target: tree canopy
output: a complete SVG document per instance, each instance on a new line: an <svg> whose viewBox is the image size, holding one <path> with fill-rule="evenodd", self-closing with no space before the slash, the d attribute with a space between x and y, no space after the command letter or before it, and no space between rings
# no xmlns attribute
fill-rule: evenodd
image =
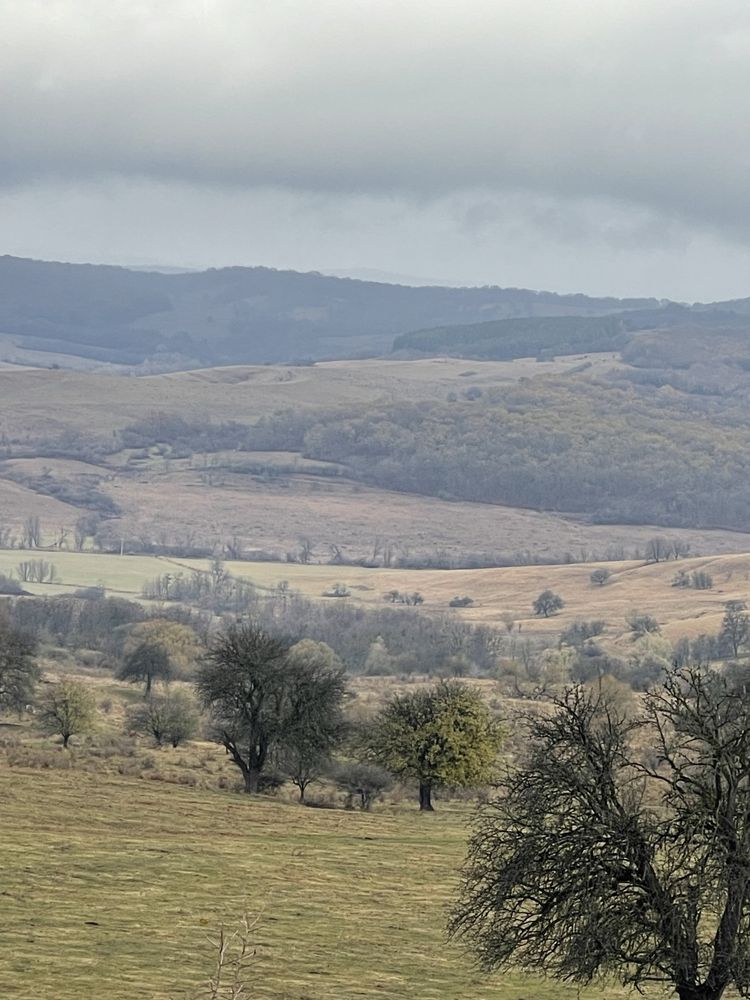
<svg viewBox="0 0 750 1000"><path fill-rule="evenodd" d="M35 687L39 677L39 669L34 660L37 642L29 635L13 627L7 620L0 616L0 710L22 711L27 705L33 702Z"/></svg>
<svg viewBox="0 0 750 1000"><path fill-rule="evenodd" d="M40 706L39 723L43 730L51 735L62 736L63 746L67 750L71 736L87 732L94 727L96 712L95 700L89 687L82 682L71 679L63 679L48 688L42 698Z"/></svg>
<svg viewBox="0 0 750 1000"><path fill-rule="evenodd" d="M479 695L466 685L455 681L442 681L433 687L395 696L377 716L366 738L367 749L371 757L398 777L416 780L419 785L420 810L433 810L431 795L434 786L474 787L490 781L500 742L500 731Z"/></svg>
<svg viewBox="0 0 750 1000"><path fill-rule="evenodd" d="M313 644L291 652L287 644L254 625L242 623L230 627L215 639L198 674L197 689L213 720L215 739L223 745L242 773L246 791L252 793L258 790L260 777L272 758L301 745L309 746L317 738L326 744L340 722L340 712L345 686L342 668Z"/></svg>
<svg viewBox="0 0 750 1000"><path fill-rule="evenodd" d="M172 678L173 670L169 656L165 648L161 644L148 641L143 641L136 645L126 657L119 670L117 675L119 679L134 682L143 682L145 686L145 695L150 694L154 681L159 680L167 682Z"/></svg>
<svg viewBox="0 0 750 1000"><path fill-rule="evenodd" d="M718 1000L729 986L750 997L750 701L745 689L721 674L688 668L669 672L665 681L646 696L644 718L631 722L599 692L572 688L557 701L554 713L530 719L526 760L503 781L500 795L484 807L471 842L462 893L451 924L453 932L462 936L488 970L515 967L585 984L605 974L637 988L654 979L673 986L682 1000ZM637 745L649 747L647 754L636 753Z"/></svg>
<svg viewBox="0 0 750 1000"><path fill-rule="evenodd" d="M546 589L533 601L533 609L536 615L542 615L546 618L555 612L564 608L564 600L550 589Z"/></svg>

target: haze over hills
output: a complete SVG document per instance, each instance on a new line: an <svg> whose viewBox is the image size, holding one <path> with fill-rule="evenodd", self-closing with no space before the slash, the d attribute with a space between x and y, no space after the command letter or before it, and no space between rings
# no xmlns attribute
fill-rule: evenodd
<svg viewBox="0 0 750 1000"><path fill-rule="evenodd" d="M749 300L690 306L653 299L592 298L585 295L495 287L414 286L257 267L232 267L202 271L137 270L117 266L57 263L5 256L0 259L0 361L71 367L124 366L152 372L222 364L291 362L387 355L392 351L500 359L622 349L636 332L690 325L706 330L722 327L744 329L748 324Z"/></svg>
<svg viewBox="0 0 750 1000"><path fill-rule="evenodd" d="M657 300L602 298L493 287L475 288L414 287L263 268L235 268L171 274L131 270L120 267L44 262L5 256L0 259L0 336L6 337L2 359L18 359L18 351L60 356L57 362L65 367L67 357L135 366L149 358L163 369L237 363L257 363L376 355L390 352L395 336L417 329L519 317L550 316L594 316L634 309L659 309Z"/></svg>
<svg viewBox="0 0 750 1000"><path fill-rule="evenodd" d="M341 549L347 558L365 559L378 538L388 537L405 561L417 558L441 563L560 559L570 552L638 552L658 526L688 532L695 551L742 550L750 533L749 469L750 331L747 300L700 305L495 288L409 287L264 268L237 268L173 274L0 257L0 361L15 362L1 380L6 407L1 422L0 494L7 532L18 532L30 510L66 531L89 510L97 511L101 545L151 551L159 537L178 547L189 536L202 553L239 539L243 549L294 553L300 537L314 535L319 559ZM76 373L27 369L100 369Z"/></svg>

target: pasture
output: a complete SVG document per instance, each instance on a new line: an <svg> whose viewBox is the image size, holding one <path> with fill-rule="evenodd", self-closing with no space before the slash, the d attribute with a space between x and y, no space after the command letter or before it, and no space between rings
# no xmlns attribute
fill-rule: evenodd
<svg viewBox="0 0 750 1000"><path fill-rule="evenodd" d="M445 942L444 923L465 847L469 807L445 804L433 816L420 816L410 804L377 807L373 814L306 808L261 797L256 799L148 780L79 771L12 769L0 763L2 902L0 909L0 995L11 1000L53 997L57 1000L176 1000L191 996L210 972L212 957L208 939L222 922L232 931L243 911L259 916L248 995L266 1000L349 1000L379 997L415 1000L559 1000L622 996L618 990L582 990L514 975L488 978L477 973L456 945Z"/></svg>

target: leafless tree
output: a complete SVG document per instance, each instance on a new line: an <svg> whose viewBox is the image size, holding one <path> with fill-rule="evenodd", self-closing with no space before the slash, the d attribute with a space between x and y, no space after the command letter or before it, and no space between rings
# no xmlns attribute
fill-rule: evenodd
<svg viewBox="0 0 750 1000"><path fill-rule="evenodd" d="M308 564L312 561L314 549L314 545L309 538L305 537L300 539L300 546L298 556L298 561L303 564Z"/></svg>
<svg viewBox="0 0 750 1000"><path fill-rule="evenodd" d="M471 843L461 898L452 920L452 931L464 937L488 970L514 966L585 984L606 974L638 989L655 980L673 986L681 1000L718 1000L727 988L750 995L750 694L725 675L688 668L668 673L665 682L646 697L644 718L632 722L600 693L571 688L556 704L556 712L530 718L525 762L502 783L501 794L484 808ZM651 748L638 754L636 746Z"/></svg>
<svg viewBox="0 0 750 1000"><path fill-rule="evenodd" d="M32 562L29 560L25 560L18 563L16 568L16 572L20 580L24 582L29 582L32 578Z"/></svg>
<svg viewBox="0 0 750 1000"><path fill-rule="evenodd" d="M224 557L230 560L240 560L242 557L242 545L241 541L235 533L231 538L225 541L223 547Z"/></svg>
<svg viewBox="0 0 750 1000"><path fill-rule="evenodd" d="M25 582L50 583L60 582L57 572L55 564L42 559L23 560L17 565L16 570L19 579Z"/></svg>
<svg viewBox="0 0 750 1000"><path fill-rule="evenodd" d="M70 530L64 526L60 526L57 531L56 538L55 537L54 547L61 550L66 544Z"/></svg>
<svg viewBox="0 0 750 1000"><path fill-rule="evenodd" d="M36 515L31 515L25 521L22 529L21 540L21 548L35 548L40 546L41 542L41 526L39 517Z"/></svg>

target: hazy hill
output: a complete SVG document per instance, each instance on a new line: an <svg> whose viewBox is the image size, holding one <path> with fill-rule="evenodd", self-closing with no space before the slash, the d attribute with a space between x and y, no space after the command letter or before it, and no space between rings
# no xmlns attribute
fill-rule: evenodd
<svg viewBox="0 0 750 1000"><path fill-rule="evenodd" d="M667 303L656 308L634 309L604 315L540 316L501 319L479 323L434 327L403 334L394 339L394 351L423 356L443 355L478 359L507 360L523 357L567 355L579 353L621 351L633 342L641 331L664 330L675 331L668 342L677 349L684 331L690 331L692 341L696 332L709 352L714 331L730 329L735 332L750 331L750 320L747 315L731 311L730 306L742 303L726 304L721 308L690 307L674 303Z"/></svg>
<svg viewBox="0 0 750 1000"><path fill-rule="evenodd" d="M390 351L394 337L417 329L537 316L596 316L625 310L658 308L656 300L600 298L494 287L476 288L413 287L264 268L235 267L187 273L161 273L132 270L120 267L45 262L0 256L0 337L5 337L6 357L14 357L8 346L56 356L64 366L66 356L133 365L152 358L162 369L214 364L270 362L372 355Z"/></svg>

